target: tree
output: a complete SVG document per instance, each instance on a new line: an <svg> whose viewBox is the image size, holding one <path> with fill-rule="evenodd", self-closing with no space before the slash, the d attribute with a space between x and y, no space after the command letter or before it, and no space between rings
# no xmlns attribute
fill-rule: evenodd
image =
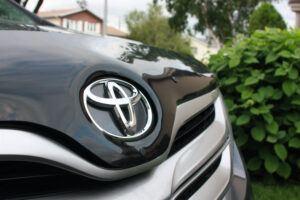
<svg viewBox="0 0 300 200"><path fill-rule="evenodd" d="M275 28L286 29L286 25L282 17L277 11L274 7L274 6L269 3L265 2L266 3L262 3L252 14L249 21L248 33L251 34L256 30L263 30L266 28L264 27Z"/></svg>
<svg viewBox="0 0 300 200"><path fill-rule="evenodd" d="M163 16L162 11L162 7L157 5L150 4L147 12L144 12L135 10L129 13L125 18L128 29L130 33L128 37L130 39L136 40L150 45L171 50L181 53L186 54L192 54L191 49L189 45L189 41L187 38L183 38L180 33L172 29L168 23L168 18Z"/></svg>
<svg viewBox="0 0 300 200"><path fill-rule="evenodd" d="M195 17L198 20L194 27L195 30L207 35L216 42L219 47L227 41L235 36L239 33L246 33L247 31L248 20L250 15L258 4L263 1L273 1L271 0L162 0L166 2L167 8L169 12L171 12L172 16L169 21L171 26L180 31L185 30L188 24L188 20L189 16ZM157 0L153 1L157 3Z"/></svg>
<svg viewBox="0 0 300 200"><path fill-rule="evenodd" d="M36 5L33 11L34 13L38 13L39 10L43 3L43 0L38 0ZM20 0L14 0L14 1L24 7L26 7L26 6L28 2L28 0L22 0L24 1Z"/></svg>
<svg viewBox="0 0 300 200"><path fill-rule="evenodd" d="M78 0L76 1L78 5L81 9L86 9L88 5L88 4L86 0Z"/></svg>

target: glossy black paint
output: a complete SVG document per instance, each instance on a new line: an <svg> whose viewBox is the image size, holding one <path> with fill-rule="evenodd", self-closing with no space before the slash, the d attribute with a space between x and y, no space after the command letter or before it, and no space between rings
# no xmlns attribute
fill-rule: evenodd
<svg viewBox="0 0 300 200"><path fill-rule="evenodd" d="M191 57L160 49L124 39L87 36L82 34L64 33L64 30L48 27L28 26L15 23L0 22L0 126L21 129L33 129L38 134L43 134L62 143L86 158L97 164L107 168L127 168L150 161L163 153L169 145L177 105L210 91L216 87L215 78L205 76L201 73L210 73L205 66ZM91 123L86 116L82 104L82 91L88 84L102 77L117 77L129 81L139 88L150 100L155 113L155 120L152 128L148 135L140 140L132 142L120 142L106 136Z"/></svg>

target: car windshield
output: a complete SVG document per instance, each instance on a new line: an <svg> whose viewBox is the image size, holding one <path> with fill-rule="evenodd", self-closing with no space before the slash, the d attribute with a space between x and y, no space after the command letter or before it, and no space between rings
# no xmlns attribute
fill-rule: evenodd
<svg viewBox="0 0 300 200"><path fill-rule="evenodd" d="M0 20L4 20L11 21L21 22L25 24L35 24L35 23L32 19L19 9L11 3L5 0L0 0Z"/></svg>

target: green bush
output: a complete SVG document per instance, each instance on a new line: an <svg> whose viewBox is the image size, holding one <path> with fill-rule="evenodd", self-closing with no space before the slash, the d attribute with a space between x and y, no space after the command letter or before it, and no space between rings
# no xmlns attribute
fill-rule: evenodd
<svg viewBox="0 0 300 200"><path fill-rule="evenodd" d="M135 10L129 13L125 18L125 19L129 32L128 38L130 39L139 41L144 43L150 45L165 49L172 50L179 53L184 54L192 55L192 52L189 39L185 37L182 37L181 33L177 32L171 28L168 22L168 18L163 15L163 10L161 6L153 4L149 4L147 12Z"/></svg>
<svg viewBox="0 0 300 200"><path fill-rule="evenodd" d="M263 2L252 14L249 20L248 33L251 34L256 30L263 30L266 28L264 27L275 28L286 29L286 25L282 17L278 12L273 5L267 2Z"/></svg>
<svg viewBox="0 0 300 200"><path fill-rule="evenodd" d="M286 179L291 177L292 171L296 176L300 174L300 82L299 74L300 68L300 30L293 30L289 32L285 30L273 29L265 29L265 31L257 31L250 37L241 39L232 47L226 47L210 58L210 67L220 80L221 88L228 109L234 132L237 144L241 149L245 158L249 171L257 175L261 175L267 172L272 175L276 174Z"/></svg>

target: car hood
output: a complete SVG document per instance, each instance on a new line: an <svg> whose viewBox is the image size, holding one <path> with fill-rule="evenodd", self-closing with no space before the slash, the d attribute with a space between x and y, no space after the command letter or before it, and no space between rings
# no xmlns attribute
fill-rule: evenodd
<svg viewBox="0 0 300 200"><path fill-rule="evenodd" d="M211 75L209 71L203 64L189 56L179 54L172 51L164 50L133 41L110 37L97 37L74 33L55 27L46 27L5 22L0 22L0 127L26 130L43 135L62 144L91 162L106 168L127 168L150 161L162 154L169 146L176 108L180 104L212 90L216 87L215 80ZM107 137L88 120L82 104L82 91L90 82L101 77L117 77L129 81L143 91L151 101L155 116L155 121L151 133L146 137L134 142L125 142L115 141Z"/></svg>

